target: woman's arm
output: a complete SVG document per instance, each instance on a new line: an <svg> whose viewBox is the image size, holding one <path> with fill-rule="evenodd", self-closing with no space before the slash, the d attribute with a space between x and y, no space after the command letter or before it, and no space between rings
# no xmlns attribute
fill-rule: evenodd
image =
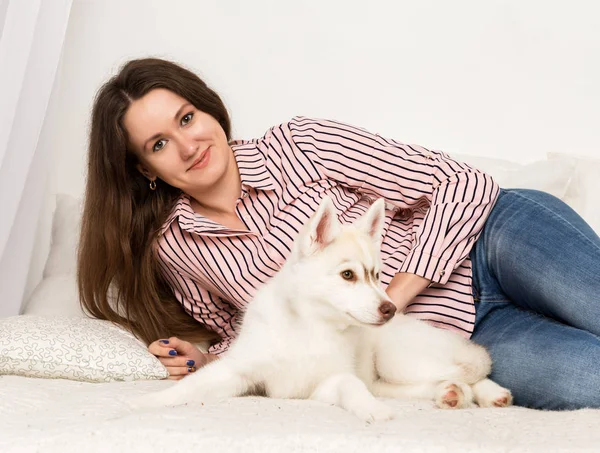
<svg viewBox="0 0 600 453"><path fill-rule="evenodd" d="M398 311L398 312L402 312L411 301L426 288L427 288L431 281L418 275L409 273L402 273L402 272L395 275L390 282L386 290L387 294L392 300Z"/></svg>
<svg viewBox="0 0 600 453"><path fill-rule="evenodd" d="M373 198L382 197L389 203L399 208L423 213L422 221L415 225L412 237L412 247L397 272L401 274L414 274L432 282L445 284L454 270L464 261L478 236L498 196L499 187L490 176L439 151L428 150L417 145L407 145L347 124L326 120L295 117L289 122L273 128L265 137L269 149L279 149L280 154L295 161L291 163L306 172L312 181L338 183ZM397 282L405 289L416 290L414 277L398 277ZM393 291L400 303L400 292L397 288Z"/></svg>

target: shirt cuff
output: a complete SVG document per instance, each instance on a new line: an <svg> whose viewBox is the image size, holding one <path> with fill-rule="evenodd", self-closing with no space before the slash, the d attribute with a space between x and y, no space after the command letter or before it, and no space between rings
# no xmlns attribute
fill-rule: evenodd
<svg viewBox="0 0 600 453"><path fill-rule="evenodd" d="M441 258L430 255L426 253L421 253L418 258L411 253L403 263L398 272L402 272L415 274L427 279L433 283L446 284L455 268L455 263Z"/></svg>
<svg viewBox="0 0 600 453"><path fill-rule="evenodd" d="M211 354L219 356L220 355L227 351L229 347L232 340L231 338L226 338L221 341L212 345L208 348L208 353Z"/></svg>

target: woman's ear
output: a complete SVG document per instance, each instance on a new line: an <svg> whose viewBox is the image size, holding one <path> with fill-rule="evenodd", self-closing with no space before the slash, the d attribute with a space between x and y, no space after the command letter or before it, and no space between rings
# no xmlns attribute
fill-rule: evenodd
<svg viewBox="0 0 600 453"><path fill-rule="evenodd" d="M141 163L138 162L136 165L136 169L145 177L151 181L156 179L157 177L155 174Z"/></svg>

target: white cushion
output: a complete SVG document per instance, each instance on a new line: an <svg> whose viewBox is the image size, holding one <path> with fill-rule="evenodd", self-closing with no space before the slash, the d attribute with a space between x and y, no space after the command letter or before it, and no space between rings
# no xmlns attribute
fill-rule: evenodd
<svg viewBox="0 0 600 453"><path fill-rule="evenodd" d="M0 375L6 374L42 378L58 378L91 382L129 381L138 380L165 379L169 373L156 357L149 353L145 345L128 332L107 321L81 317L22 315L0 319Z"/></svg>
<svg viewBox="0 0 600 453"><path fill-rule="evenodd" d="M62 275L56 275L43 278L33 292L26 305L23 314L48 316L53 315L75 316L82 317L86 316L80 305L76 278L75 274L66 274Z"/></svg>
<svg viewBox="0 0 600 453"><path fill-rule="evenodd" d="M560 162L548 160L538 161L527 164L520 164L500 159L487 158L467 155L452 154L451 156L456 160L464 162L491 175L501 188L517 188L541 190L549 193L561 199L565 197L575 166L575 162Z"/></svg>
<svg viewBox="0 0 600 453"><path fill-rule="evenodd" d="M43 279L34 290L26 304L22 313L34 315L60 315L85 317L80 304L76 279L77 251L80 231L81 207L80 201L71 195L59 194L56 197L56 208L53 216L50 249L43 273Z"/></svg>
<svg viewBox="0 0 600 453"><path fill-rule="evenodd" d="M574 168L573 173L564 198L564 201L568 204L584 218L597 233L600 234L600 160L554 152L547 153L549 160L559 165L570 166Z"/></svg>
<svg viewBox="0 0 600 453"><path fill-rule="evenodd" d="M53 217L51 236L51 246L46 264L44 270L44 277L57 275L76 274L76 258L80 232L81 218L81 202L76 198L67 194L56 194L56 207Z"/></svg>

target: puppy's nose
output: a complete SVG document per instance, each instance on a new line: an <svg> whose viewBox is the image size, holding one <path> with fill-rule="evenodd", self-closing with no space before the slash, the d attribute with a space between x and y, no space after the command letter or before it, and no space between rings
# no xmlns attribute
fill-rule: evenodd
<svg viewBox="0 0 600 453"><path fill-rule="evenodd" d="M396 311L396 306L393 304L389 302L383 302L379 307L379 311L382 315L383 317L386 321L392 318L394 315Z"/></svg>

